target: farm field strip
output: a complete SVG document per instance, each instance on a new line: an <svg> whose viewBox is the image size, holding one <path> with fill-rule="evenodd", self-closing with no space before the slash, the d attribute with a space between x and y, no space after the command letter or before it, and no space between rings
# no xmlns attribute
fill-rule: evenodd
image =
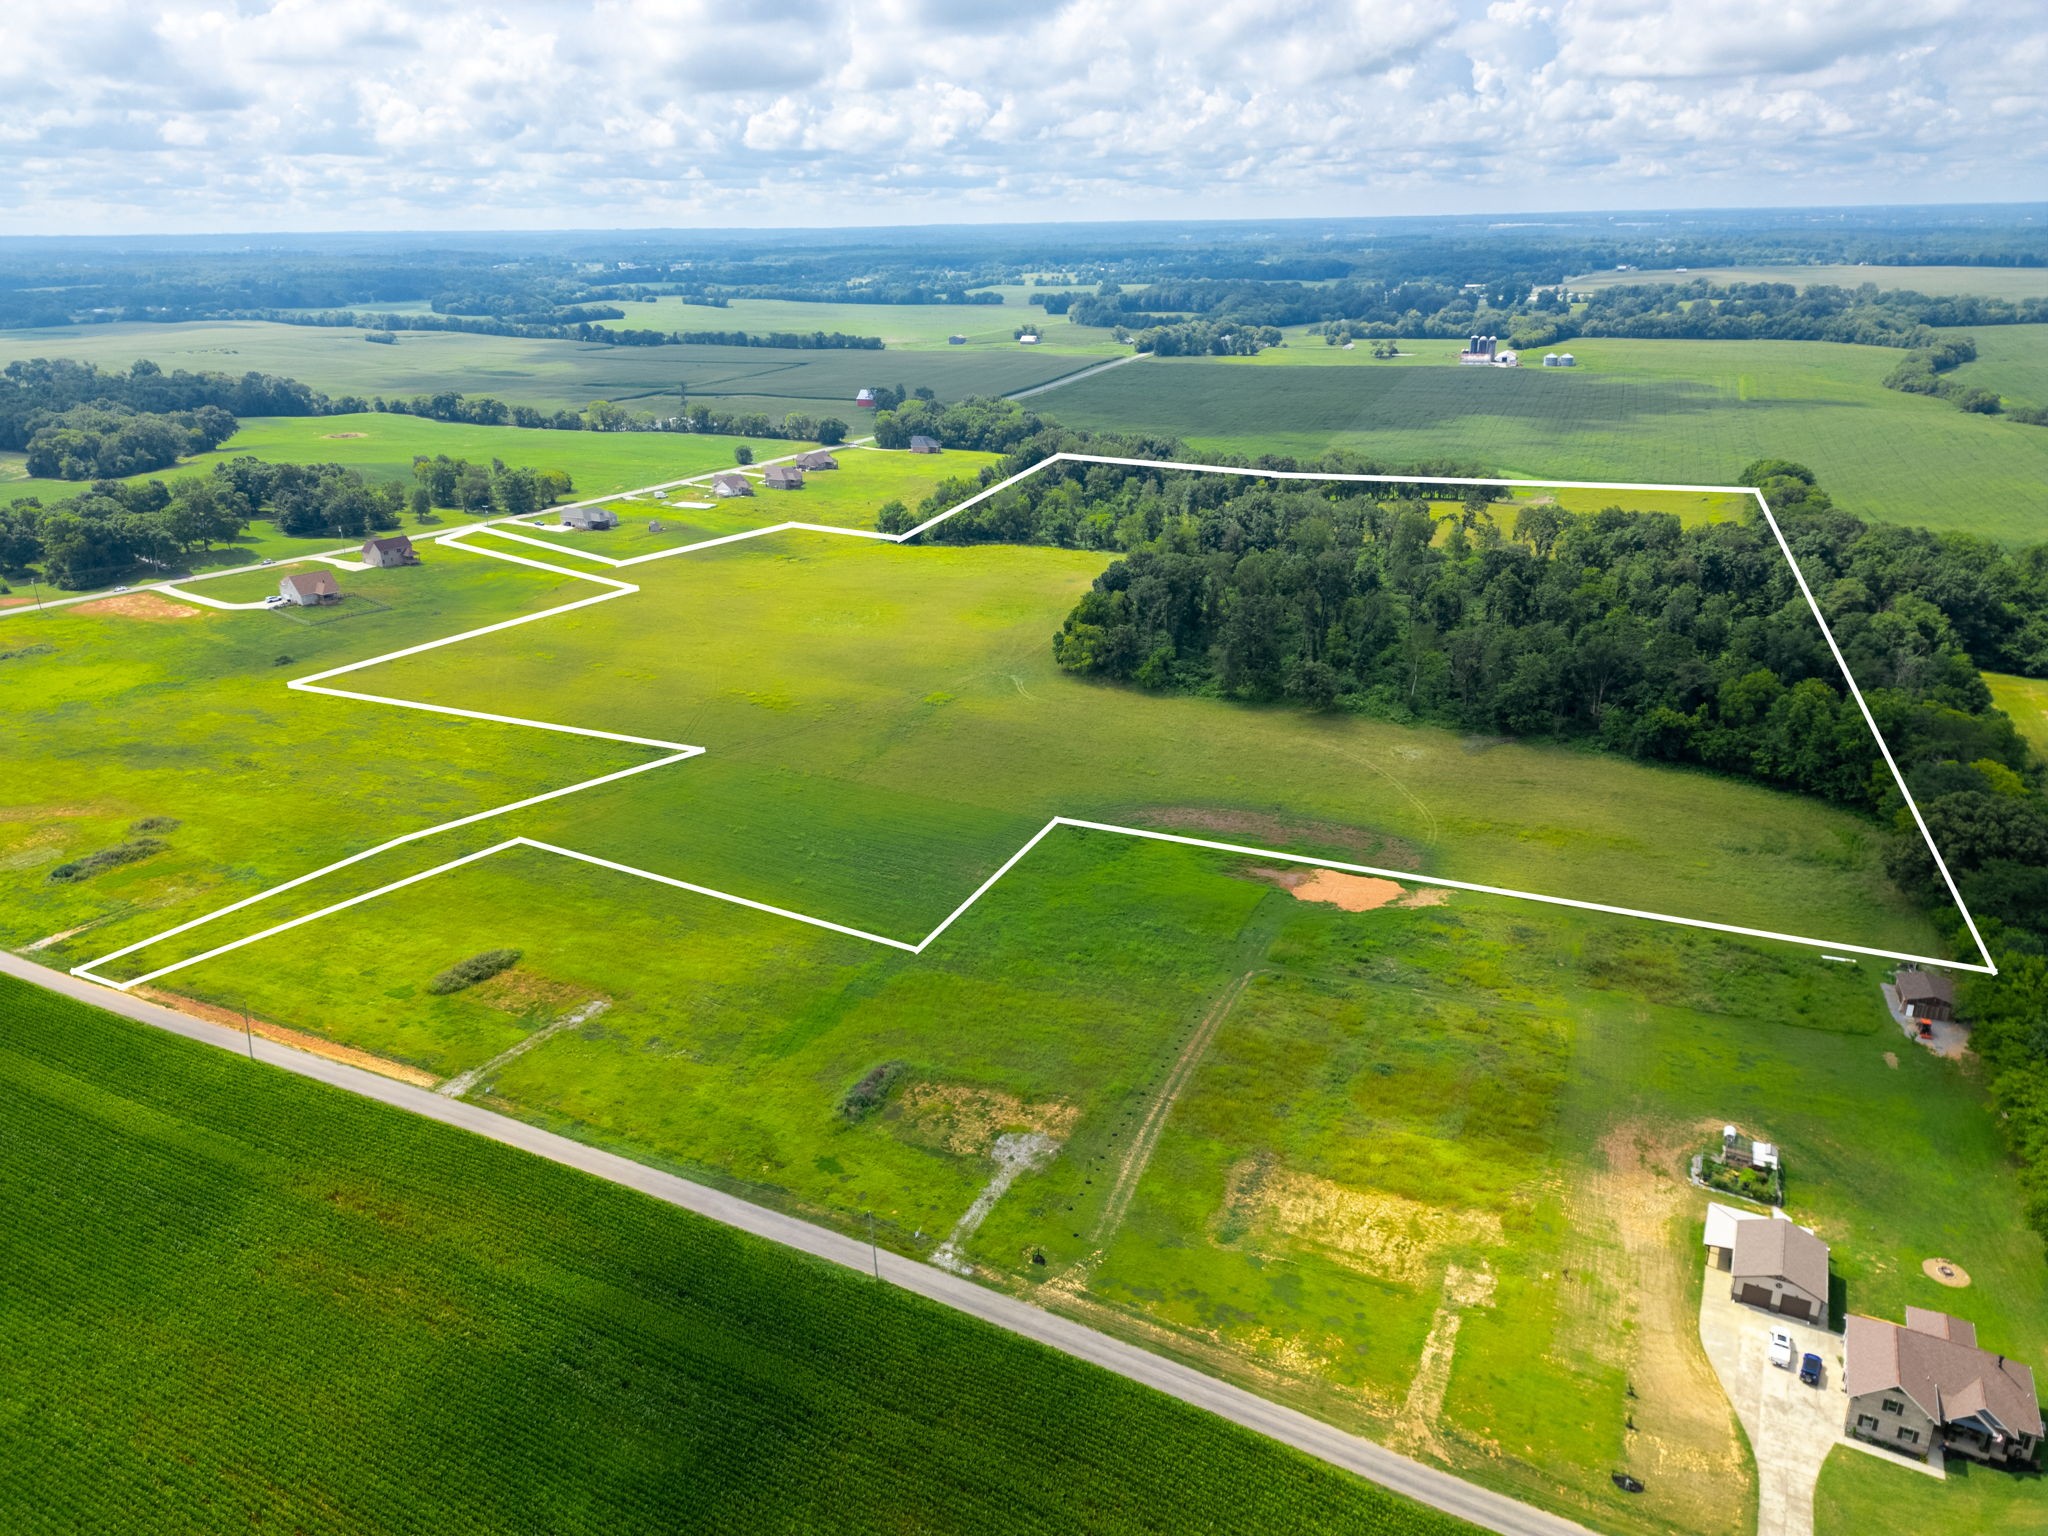
<svg viewBox="0 0 2048 1536"><path fill-rule="evenodd" d="M1532 488L1683 491L1752 496L1766 519L1982 956L1981 964L1522 890L1054 815L920 941L900 940L535 839L515 838L123 981L96 974L102 966L390 849L524 808L703 755L703 746L322 686L326 680L640 592L632 583L463 542L465 535L483 531L512 538L486 523L439 534L432 542L607 587L601 594L322 671L287 683L288 689L656 748L662 758L402 835L76 966L72 974L125 990L513 847L530 847L914 954L921 954L1056 827L1068 826L1435 886L1800 945L1990 974L1996 967L1778 525L1760 492L1742 487L1330 474L1061 453L993 484L899 535L790 521L621 560L585 555L613 566L637 564L787 531L817 532L901 544L1060 460L1279 479Z"/></svg>

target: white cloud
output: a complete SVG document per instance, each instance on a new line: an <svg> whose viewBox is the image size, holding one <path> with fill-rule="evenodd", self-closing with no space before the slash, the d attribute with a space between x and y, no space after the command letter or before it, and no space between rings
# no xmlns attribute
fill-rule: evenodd
<svg viewBox="0 0 2048 1536"><path fill-rule="evenodd" d="M864 0L597 0L596 5L472 0L78 0L0 12L0 226L10 231L606 225L1437 211L1649 205L1982 199L2038 194L2048 175L2048 33L2038 0L1188 0Z"/></svg>

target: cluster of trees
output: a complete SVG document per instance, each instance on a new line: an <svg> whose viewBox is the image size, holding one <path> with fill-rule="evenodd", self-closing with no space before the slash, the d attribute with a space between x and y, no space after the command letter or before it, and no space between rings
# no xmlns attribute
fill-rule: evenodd
<svg viewBox="0 0 2048 1536"><path fill-rule="evenodd" d="M1981 414L1997 414L2003 403L1997 392L1942 376L1977 357L1975 342L1968 338L1953 338L1909 351L1882 382L1886 388L1947 399L1964 411Z"/></svg>
<svg viewBox="0 0 2048 1536"><path fill-rule="evenodd" d="M33 435L52 418L83 405L110 411L124 409L148 415L175 415L213 408L231 417L320 415L338 407L335 402L297 381L252 371L239 376L179 370L167 374L152 362L139 361L126 371L104 370L87 363L40 358L10 363L0 371L0 449L25 452Z"/></svg>
<svg viewBox="0 0 2048 1536"><path fill-rule="evenodd" d="M480 425L508 425L530 429L561 430L583 430L587 424L582 413L567 409L546 411L523 405L510 405L491 396L465 396L453 390L407 399L376 397L368 405L374 411L415 416L439 421Z"/></svg>
<svg viewBox="0 0 2048 1536"><path fill-rule="evenodd" d="M417 456L413 463L414 488L410 494L411 509L417 516L428 517L436 507L455 509L472 514L525 515L559 503L574 491L572 479L565 471L509 467L496 458L487 466L443 454L432 457Z"/></svg>
<svg viewBox="0 0 2048 1536"><path fill-rule="evenodd" d="M596 322L626 318L626 311L612 306L573 306L548 312L507 314L403 313L370 314L349 310L319 312L279 311L254 312L235 316L284 324L326 328L364 328L368 339L393 342L400 331L429 332L436 331L536 339L569 340L619 346L712 345L807 350L883 350L881 338L822 331L803 332L689 331L610 327Z"/></svg>
<svg viewBox="0 0 2048 1536"><path fill-rule="evenodd" d="M1136 350L1161 356L1254 355L1268 346L1280 345L1284 338L1276 327L1208 321L1188 321L1152 326L1137 332Z"/></svg>
<svg viewBox="0 0 2048 1536"><path fill-rule="evenodd" d="M19 571L40 562L45 578L64 589L85 589L109 583L140 565L168 567L178 556L235 538L247 525L245 506L212 478L194 479L171 486L162 481L98 483L82 494L45 506L34 497L0 510L0 568Z"/></svg>
<svg viewBox="0 0 2048 1536"><path fill-rule="evenodd" d="M204 405L195 410L164 413L144 412L123 404L76 405L60 412L41 411L29 419L26 468L32 477L71 480L113 479L170 467L186 455L211 451L232 436L239 424L234 416L216 405Z"/></svg>
<svg viewBox="0 0 2048 1536"><path fill-rule="evenodd" d="M1007 453L1046 429L1043 420L1016 400L974 397L948 405L939 404L929 390L921 389L906 403L896 391L890 407L878 409L875 421L875 439L880 448L904 448L915 435L931 436L945 447Z"/></svg>

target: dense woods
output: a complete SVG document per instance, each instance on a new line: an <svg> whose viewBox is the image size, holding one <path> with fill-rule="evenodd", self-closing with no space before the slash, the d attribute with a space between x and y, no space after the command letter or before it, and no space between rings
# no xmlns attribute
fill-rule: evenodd
<svg viewBox="0 0 2048 1536"><path fill-rule="evenodd" d="M326 396L294 380L253 372L239 375L178 370L167 373L151 362L141 360L125 372L104 370L90 364L64 360L36 359L11 363L0 371L0 450L26 451L36 434L79 406L89 406L108 413L128 412L143 416L186 417L210 408L229 417L318 415L340 407ZM219 418L207 417L207 431Z"/></svg>
<svg viewBox="0 0 2048 1536"><path fill-rule="evenodd" d="M61 412L40 412L30 418L25 468L31 477L71 480L118 478L169 467L183 457L212 450L232 436L238 425L236 418L216 405L204 405L193 411L150 413L119 405L80 405Z"/></svg>

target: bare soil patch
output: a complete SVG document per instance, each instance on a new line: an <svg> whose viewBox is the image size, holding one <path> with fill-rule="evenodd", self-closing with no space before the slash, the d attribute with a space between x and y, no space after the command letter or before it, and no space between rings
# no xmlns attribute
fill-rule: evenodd
<svg viewBox="0 0 2048 1536"><path fill-rule="evenodd" d="M1922 1263L1923 1272L1937 1283L1952 1288L1966 1288L1971 1282L1969 1275L1959 1265L1942 1258L1929 1258Z"/></svg>
<svg viewBox="0 0 2048 1536"><path fill-rule="evenodd" d="M498 1010L510 1013L522 1013L542 1009L553 1012L589 997L589 989L528 972L514 965L467 990L472 998Z"/></svg>
<svg viewBox="0 0 2048 1536"><path fill-rule="evenodd" d="M367 438L368 434L361 432L338 432L340 433L322 434L323 438L330 440L357 439Z"/></svg>
<svg viewBox="0 0 2048 1536"><path fill-rule="evenodd" d="M1190 806L1157 806L1138 809L1129 814L1135 823L1164 830L1217 833L1234 838L1249 838L1276 846L1314 844L1345 850L1396 868L1418 869L1421 862L1419 852L1404 840L1348 824L1254 812Z"/></svg>
<svg viewBox="0 0 2048 1536"><path fill-rule="evenodd" d="M1899 1063L1899 1059L1896 1053L1891 1051L1887 1051L1883 1053L1883 1057L1887 1066L1892 1069L1897 1069Z"/></svg>
<svg viewBox="0 0 2048 1536"><path fill-rule="evenodd" d="M73 611L80 614L104 614L150 621L167 621L202 617L203 610L198 607L173 602L156 593L140 592L100 599L77 605Z"/></svg>
<svg viewBox="0 0 2048 1536"><path fill-rule="evenodd" d="M988 1152L1002 1134L1035 1131L1055 1141L1064 1141L1079 1118L1079 1106L1058 1098L1031 1104L1005 1091L963 1085L924 1082L911 1085L899 1095L894 1116L909 1139L962 1155L978 1155Z"/></svg>
<svg viewBox="0 0 2048 1536"><path fill-rule="evenodd" d="M323 1037L248 1016L248 1030L269 1040L420 1087L432 1087L440 1080L431 1072L328 1040ZM239 1011L146 986L133 989L136 995L240 1033L244 1028L244 1015Z"/></svg>
<svg viewBox="0 0 2048 1536"><path fill-rule="evenodd" d="M0 607L27 606L35 600L30 597L10 596L0 597Z"/></svg>
<svg viewBox="0 0 2048 1536"><path fill-rule="evenodd" d="M1324 869L1302 867L1283 869L1252 867L1244 873L1288 890L1296 899L1334 905L1348 912L1372 911L1390 905L1410 908L1442 905L1448 894L1442 887L1410 888L1384 877L1362 876Z"/></svg>
<svg viewBox="0 0 2048 1536"><path fill-rule="evenodd" d="M1284 1168L1267 1156L1241 1160L1228 1174L1225 1202L1211 1231L1219 1242L1247 1241L1252 1248L1279 1256L1285 1249L1308 1249L1361 1274L1409 1284L1425 1283L1435 1266L1436 1256L1446 1248L1471 1245L1500 1246L1504 1238L1500 1218L1491 1212L1435 1206L1379 1190L1348 1187L1312 1174Z"/></svg>

